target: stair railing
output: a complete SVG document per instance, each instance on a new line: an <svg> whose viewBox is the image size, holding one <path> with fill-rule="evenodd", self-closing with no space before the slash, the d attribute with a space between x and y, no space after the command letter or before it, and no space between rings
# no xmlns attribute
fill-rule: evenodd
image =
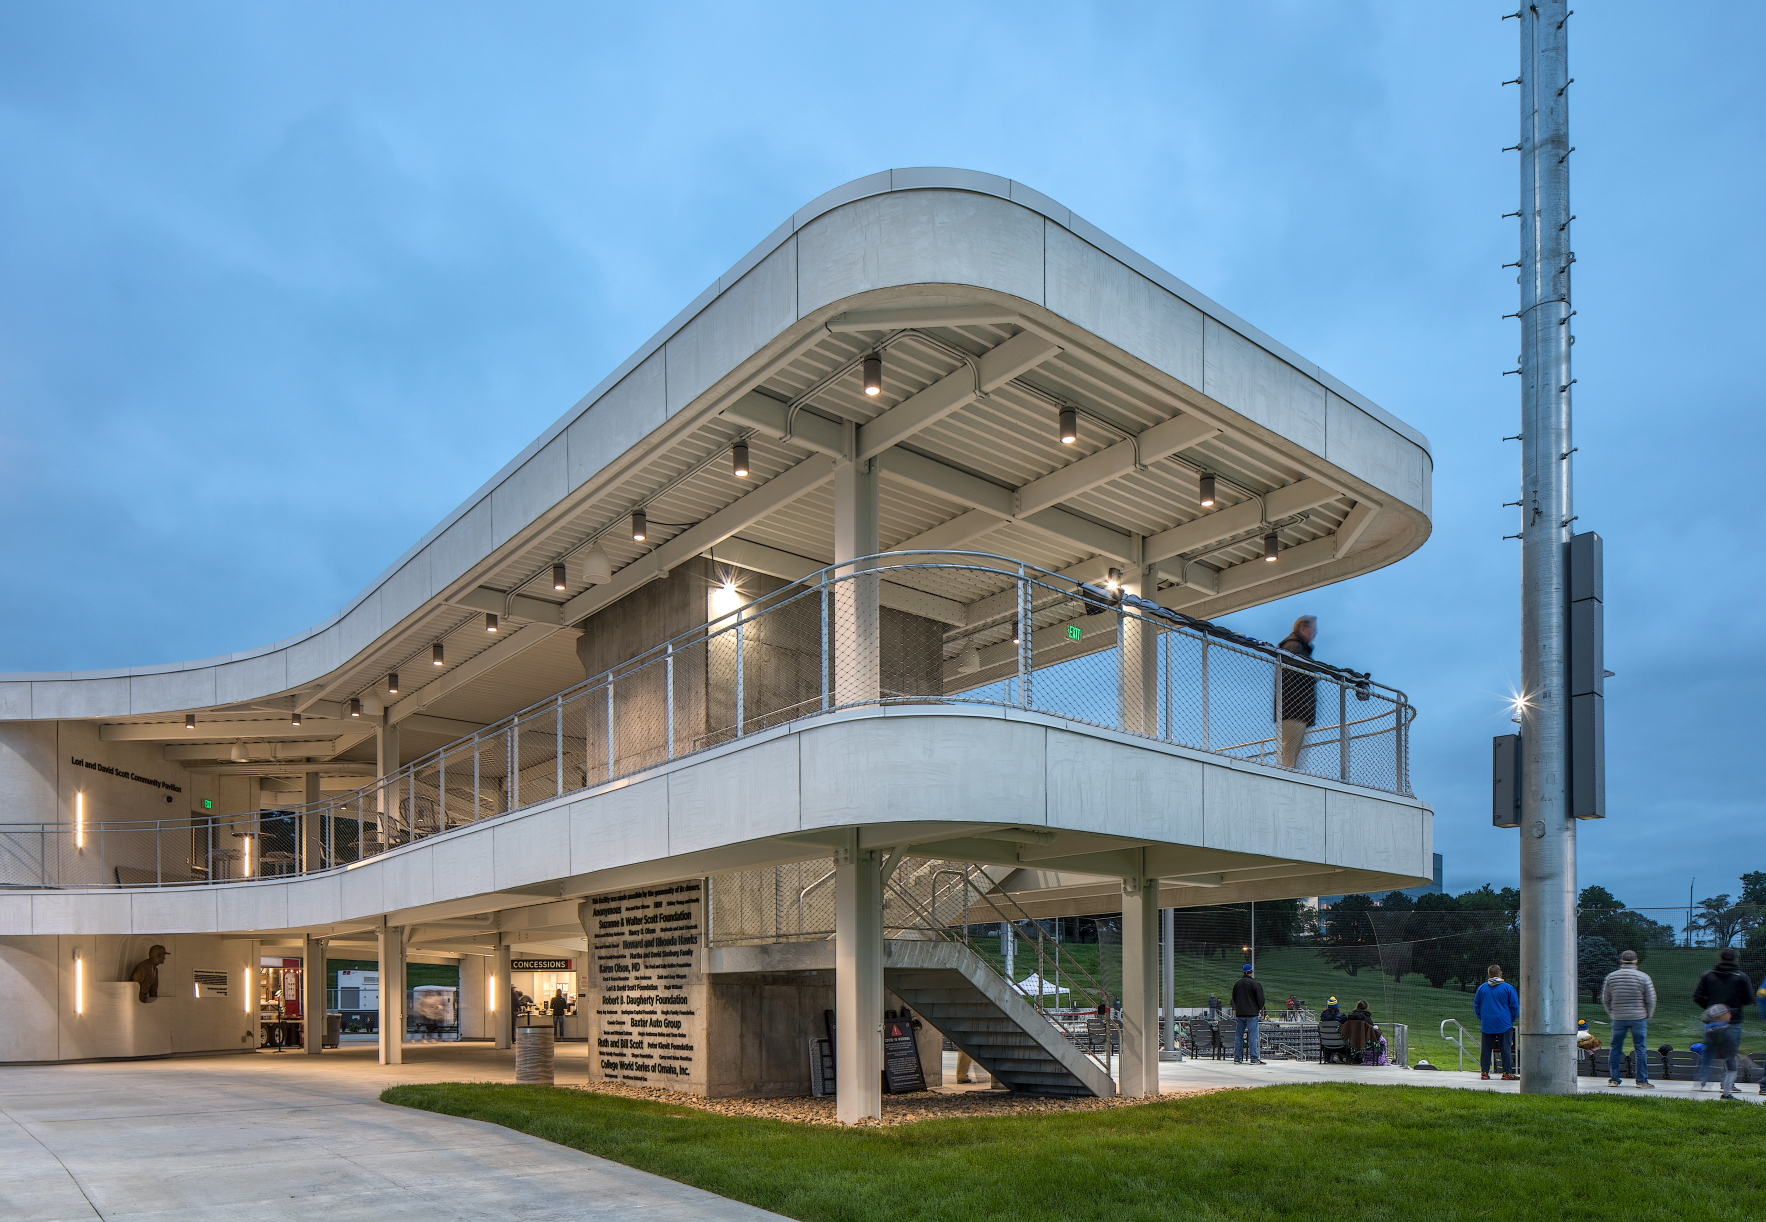
<svg viewBox="0 0 1766 1222"><path fill-rule="evenodd" d="M988 956L976 950L969 933L970 893L976 894L1006 922L1016 929L1018 922L1001 911L974 883L973 875L979 871L977 867L967 866L961 869L949 867L935 871L930 911L925 903L891 876L885 884L890 892L920 918L916 928L925 930L938 939L959 944L975 953L977 959L1013 991L1019 991L1019 984L994 965ZM1106 1074L1110 1074L1111 1031L1107 1023L1102 1055L1087 1046L1042 1006L1033 1002L1031 1007L1057 1031ZM936 915L939 904L938 879L947 875L959 877L962 919L958 933ZM1039 990L1049 978L1044 969L1047 958L1044 946L1046 931L1031 921L1038 934L1033 941L1037 954ZM1097 996L1108 998L1092 976L1081 971L1085 982Z"/></svg>

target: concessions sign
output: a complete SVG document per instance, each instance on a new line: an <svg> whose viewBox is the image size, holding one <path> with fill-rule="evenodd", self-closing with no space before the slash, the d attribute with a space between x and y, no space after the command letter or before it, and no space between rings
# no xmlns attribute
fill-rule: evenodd
<svg viewBox="0 0 1766 1222"><path fill-rule="evenodd" d="M511 958L510 967L512 971L572 971L574 960L570 958Z"/></svg>

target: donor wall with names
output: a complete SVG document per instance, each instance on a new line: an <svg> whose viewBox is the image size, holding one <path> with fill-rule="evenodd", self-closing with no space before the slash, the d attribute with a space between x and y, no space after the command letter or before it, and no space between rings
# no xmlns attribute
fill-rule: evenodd
<svg viewBox="0 0 1766 1222"><path fill-rule="evenodd" d="M706 1001L699 946L703 929L705 886L701 878L592 896L587 900L595 1063L600 1079L702 1094L706 1091L703 1054Z"/></svg>

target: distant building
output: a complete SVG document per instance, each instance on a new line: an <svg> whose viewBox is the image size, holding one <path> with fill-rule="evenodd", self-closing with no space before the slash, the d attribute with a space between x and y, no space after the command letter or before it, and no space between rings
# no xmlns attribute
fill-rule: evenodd
<svg viewBox="0 0 1766 1222"><path fill-rule="evenodd" d="M1415 899L1428 894L1443 894L1443 856L1439 853L1434 853L1432 862L1433 870L1433 880L1428 884L1412 888L1404 889L1400 893ZM1319 908L1329 908L1344 897L1340 895L1315 897L1312 906ZM1380 896L1375 896L1376 903Z"/></svg>

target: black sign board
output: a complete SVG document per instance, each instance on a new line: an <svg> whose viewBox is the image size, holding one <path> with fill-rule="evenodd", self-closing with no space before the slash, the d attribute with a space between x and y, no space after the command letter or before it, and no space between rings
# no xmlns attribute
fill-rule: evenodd
<svg viewBox="0 0 1766 1222"><path fill-rule="evenodd" d="M919 1057L911 1013L904 1009L898 1017L893 1011L886 1011L883 1028L884 1040L884 1090L892 1094L927 1090L926 1078Z"/></svg>
<svg viewBox="0 0 1766 1222"><path fill-rule="evenodd" d="M569 958L512 958L510 963L511 971L572 971L573 960Z"/></svg>

